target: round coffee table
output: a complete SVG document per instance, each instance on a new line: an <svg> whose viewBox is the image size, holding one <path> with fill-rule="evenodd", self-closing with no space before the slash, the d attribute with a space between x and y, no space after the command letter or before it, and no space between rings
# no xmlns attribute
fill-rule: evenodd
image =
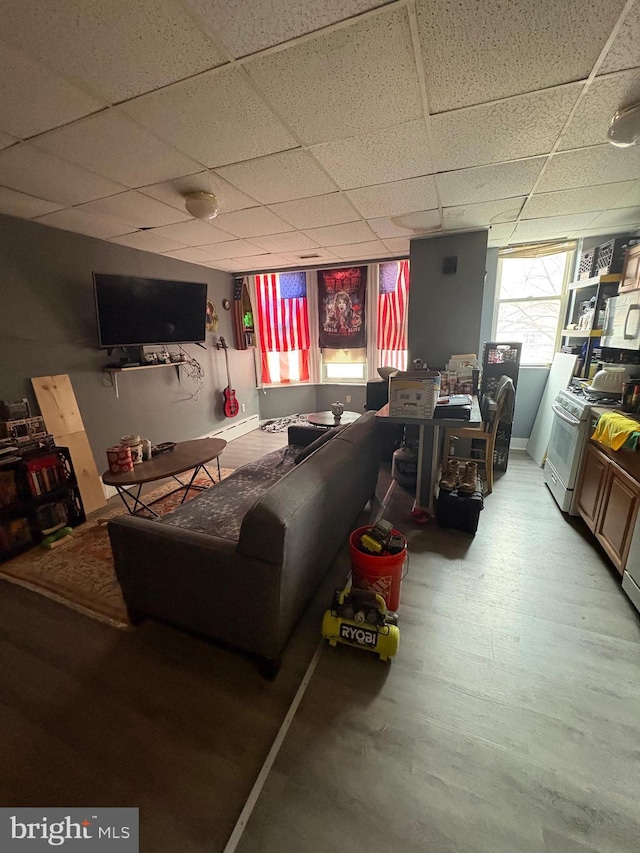
<svg viewBox="0 0 640 853"><path fill-rule="evenodd" d="M346 411L339 417L334 416L331 411L324 411L307 415L308 423L316 426L328 428L336 426L340 426L350 424L357 420L362 415L356 412Z"/></svg>

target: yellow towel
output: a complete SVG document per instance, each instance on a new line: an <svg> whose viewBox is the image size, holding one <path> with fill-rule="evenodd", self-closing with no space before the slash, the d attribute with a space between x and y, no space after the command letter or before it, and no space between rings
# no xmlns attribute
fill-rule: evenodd
<svg viewBox="0 0 640 853"><path fill-rule="evenodd" d="M592 439L615 450L619 450L631 435L639 431L640 425L637 421L617 412L608 412L600 415L594 434L593 432Z"/></svg>

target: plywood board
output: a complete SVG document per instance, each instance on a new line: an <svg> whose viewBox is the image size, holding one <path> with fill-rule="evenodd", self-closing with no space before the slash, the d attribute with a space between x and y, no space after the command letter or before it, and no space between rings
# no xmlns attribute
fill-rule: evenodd
<svg viewBox="0 0 640 853"><path fill-rule="evenodd" d="M56 436L56 445L69 448L85 512L89 513L105 506L106 502L99 473L85 431L79 431L72 434Z"/></svg>
<svg viewBox="0 0 640 853"><path fill-rule="evenodd" d="M574 373L578 356L564 353L555 354L530 437L526 448L528 453L540 468L544 464L553 421L553 412L551 406L558 392L562 389L567 388Z"/></svg>
<svg viewBox="0 0 640 853"><path fill-rule="evenodd" d="M60 435L66 435L84 430L84 426L70 378L67 374L36 377L31 379L38 403L48 431L56 438Z"/></svg>

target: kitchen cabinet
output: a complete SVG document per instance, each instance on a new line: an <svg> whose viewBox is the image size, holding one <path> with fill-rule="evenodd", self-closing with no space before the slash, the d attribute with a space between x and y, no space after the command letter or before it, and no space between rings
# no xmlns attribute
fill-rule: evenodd
<svg viewBox="0 0 640 853"><path fill-rule="evenodd" d="M640 289L640 243L626 250L625 263L619 288L620 293Z"/></svg>
<svg viewBox="0 0 640 853"><path fill-rule="evenodd" d="M601 450L595 445L589 442L585 452L578 487L577 507L580 514L621 575L625 568L640 504L640 482L612 459L605 450Z"/></svg>

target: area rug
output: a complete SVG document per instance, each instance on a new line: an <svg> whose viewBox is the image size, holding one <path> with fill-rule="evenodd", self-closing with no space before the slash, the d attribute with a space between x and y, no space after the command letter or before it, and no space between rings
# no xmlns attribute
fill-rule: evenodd
<svg viewBox="0 0 640 853"><path fill-rule="evenodd" d="M259 426L261 430L272 433L277 432L283 432L287 430L289 426L308 426L307 416L303 414L294 414L289 416L267 420L260 422Z"/></svg>
<svg viewBox="0 0 640 853"><path fill-rule="evenodd" d="M84 614L122 629L131 627L115 572L107 528L108 520L127 512L123 505L114 505L94 514L90 521L74 529L73 534L52 550L36 547L0 566L0 578L19 585L57 601ZM167 494L175 488L175 483L169 482L142 496L146 503L161 498L153 507L161 515L175 508L182 499L183 491ZM195 480L197 484L206 486L211 480L202 472ZM190 500L201 492L190 490L185 500ZM230 475L233 470L222 468L221 479ZM208 468L217 481L217 465Z"/></svg>

